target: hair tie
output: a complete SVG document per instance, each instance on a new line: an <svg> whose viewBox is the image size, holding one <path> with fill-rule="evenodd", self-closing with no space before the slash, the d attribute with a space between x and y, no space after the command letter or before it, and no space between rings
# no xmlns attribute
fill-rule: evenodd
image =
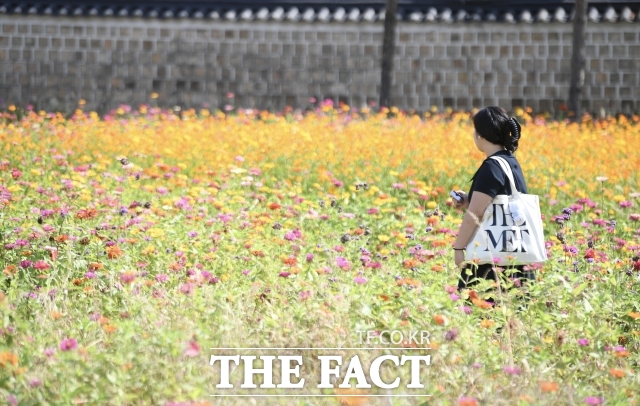
<svg viewBox="0 0 640 406"><path fill-rule="evenodd" d="M510 123L512 128L511 135L511 136L515 136L516 140L520 138L520 133L521 127L516 118L512 117L509 120Z"/></svg>

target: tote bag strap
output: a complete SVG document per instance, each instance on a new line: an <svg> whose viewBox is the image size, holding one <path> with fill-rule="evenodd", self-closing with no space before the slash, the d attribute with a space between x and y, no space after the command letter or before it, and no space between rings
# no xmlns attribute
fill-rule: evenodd
<svg viewBox="0 0 640 406"><path fill-rule="evenodd" d="M497 161L503 170L506 174L509 180L511 188L512 194L513 195L517 197L519 197L520 193L517 189L515 183L512 171L510 166L506 160L504 158L500 157L494 157L496 156L492 157L491 158Z"/></svg>

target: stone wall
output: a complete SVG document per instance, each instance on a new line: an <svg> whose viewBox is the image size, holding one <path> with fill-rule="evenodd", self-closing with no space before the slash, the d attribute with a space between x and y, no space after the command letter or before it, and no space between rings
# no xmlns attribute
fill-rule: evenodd
<svg viewBox="0 0 640 406"><path fill-rule="evenodd" d="M248 108L281 109L287 105L303 108L310 106L309 98L330 98L357 106L378 100L383 23L339 23L235 22L185 19L165 20L158 19L22 16L2 15L0 19L0 98L3 104L33 104L38 109L73 111L79 99L86 99L88 109L104 112L121 104L137 105L150 102L150 94L158 92L158 105L220 108L229 103ZM393 104L404 109L426 110L433 106L466 109L496 104L509 109L516 106L530 106L536 111L557 111L568 96L572 27L570 23L419 23L403 22L398 25L396 58L393 79ZM583 107L593 112L607 111L628 113L640 111L640 24L621 23L588 23L586 41L587 67Z"/></svg>

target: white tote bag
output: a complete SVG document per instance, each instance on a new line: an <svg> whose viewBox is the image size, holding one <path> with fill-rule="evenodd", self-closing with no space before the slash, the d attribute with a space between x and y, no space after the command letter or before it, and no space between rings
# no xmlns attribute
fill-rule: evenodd
<svg viewBox="0 0 640 406"><path fill-rule="evenodd" d="M547 259L543 233L543 229L538 195L522 194L516 188L511 168L507 161L500 157L490 157L498 162L509 179L512 195L496 195L484 213L480 226L466 248L465 260L479 264L494 263L499 266L518 265L523 265L542 262Z"/></svg>

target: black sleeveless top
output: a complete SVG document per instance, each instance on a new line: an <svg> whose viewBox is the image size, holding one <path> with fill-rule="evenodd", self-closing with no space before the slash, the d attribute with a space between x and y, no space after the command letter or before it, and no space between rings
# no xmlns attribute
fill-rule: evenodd
<svg viewBox="0 0 640 406"><path fill-rule="evenodd" d="M468 196L470 203L473 191L478 191L484 193L493 198L497 195L511 195L511 190L510 183L505 173L498 162L488 157L482 164L475 174L472 179L472 184ZM505 159L509 164L512 170L516 187L520 193L528 193L521 167L515 156L509 150L501 150L490 156L499 156Z"/></svg>

